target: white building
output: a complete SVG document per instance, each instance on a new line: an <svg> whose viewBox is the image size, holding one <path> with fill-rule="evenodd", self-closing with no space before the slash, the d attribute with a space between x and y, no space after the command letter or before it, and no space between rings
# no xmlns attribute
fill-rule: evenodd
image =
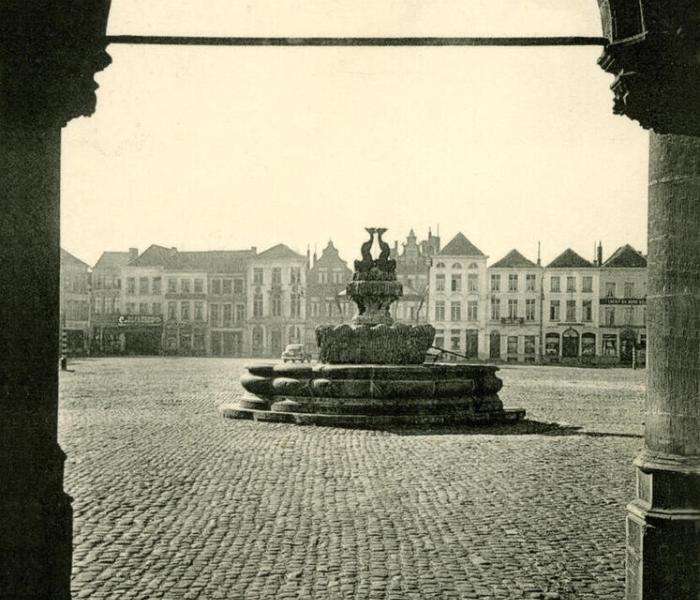
<svg viewBox="0 0 700 600"><path fill-rule="evenodd" d="M595 362L600 342L597 327L598 321L599 271L594 264L588 261L569 248L552 261L545 269L543 291L543 323L544 345L543 362Z"/></svg>
<svg viewBox="0 0 700 600"><path fill-rule="evenodd" d="M487 311L487 335L489 350L489 359L516 362L539 362L542 331L542 282L543 268L513 249L508 254L488 268L489 297Z"/></svg>
<svg viewBox="0 0 700 600"><path fill-rule="evenodd" d="M433 257L430 272L429 317L436 330L434 345L473 358L487 358L488 354L485 342L487 285L487 257L460 232L439 252Z"/></svg>

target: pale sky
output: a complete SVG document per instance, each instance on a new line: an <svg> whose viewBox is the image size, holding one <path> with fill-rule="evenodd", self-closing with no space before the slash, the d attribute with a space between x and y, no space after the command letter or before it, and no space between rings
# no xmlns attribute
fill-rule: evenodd
<svg viewBox="0 0 700 600"><path fill-rule="evenodd" d="M62 180L62 246L92 265L104 250L144 249L153 242L186 250L264 248L282 242L303 253L308 245L322 249L331 237L348 262L357 257L367 226L388 226L387 240L403 239L412 227L420 237L439 224L443 245L459 230L495 261L514 246L534 260L539 239L546 262L569 246L590 260L595 240L603 240L605 256L626 242L646 252L646 201L648 134L633 122L612 115L611 77L596 65L601 48L230 48L117 46L109 48L114 63L99 75L98 108L94 117L75 120L64 130ZM268 36L601 35L596 0L295 0L279 1L185 0L113 0L109 33Z"/></svg>

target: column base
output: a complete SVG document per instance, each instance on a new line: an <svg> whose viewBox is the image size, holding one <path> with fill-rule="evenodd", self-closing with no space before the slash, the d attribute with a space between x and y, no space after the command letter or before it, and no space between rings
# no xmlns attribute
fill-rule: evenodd
<svg viewBox="0 0 700 600"><path fill-rule="evenodd" d="M675 471L668 468L670 461L666 461L654 469L640 457L637 475L637 499L627 506L627 584L626 600L695 600L700 598L700 473L695 473L693 468L686 471Z"/></svg>

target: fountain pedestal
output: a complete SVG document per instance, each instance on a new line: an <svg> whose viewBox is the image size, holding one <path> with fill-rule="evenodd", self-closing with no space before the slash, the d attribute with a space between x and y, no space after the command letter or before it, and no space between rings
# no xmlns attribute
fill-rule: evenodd
<svg viewBox="0 0 700 600"><path fill-rule="evenodd" d="M220 407L224 418L240 418L301 424L366 427L396 425L444 425L462 423L485 423L518 421L526 415L523 409L504 409L498 393L503 383L496 375L496 366L434 363L424 364L426 353L432 344L435 332L431 325L393 324L388 308L402 293L402 286L396 279L396 262L389 258L389 246L380 238L386 229L368 228L371 238L362 247L362 261L355 261L355 276L346 291L358 307L358 313L351 324L318 327L316 332L321 364L312 366L278 365L253 365L240 381L247 394L240 402ZM370 251L376 233L382 251L377 259L372 259Z"/></svg>

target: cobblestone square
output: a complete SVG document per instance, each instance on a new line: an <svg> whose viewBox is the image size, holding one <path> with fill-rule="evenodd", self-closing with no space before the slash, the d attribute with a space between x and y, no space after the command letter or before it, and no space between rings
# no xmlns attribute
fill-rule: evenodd
<svg viewBox="0 0 700 600"><path fill-rule="evenodd" d="M74 497L74 598L254 599L291 598L343 599L622 598L624 591L625 504L634 497L634 474L631 462L642 443L641 411L644 389L644 370L504 366L498 374L505 381L501 396L507 407L525 407L528 420L513 426L423 431L362 431L221 420L216 406L241 394L238 379L247 361L231 359L110 358L75 361L61 377L60 441L67 454L65 490Z"/></svg>

